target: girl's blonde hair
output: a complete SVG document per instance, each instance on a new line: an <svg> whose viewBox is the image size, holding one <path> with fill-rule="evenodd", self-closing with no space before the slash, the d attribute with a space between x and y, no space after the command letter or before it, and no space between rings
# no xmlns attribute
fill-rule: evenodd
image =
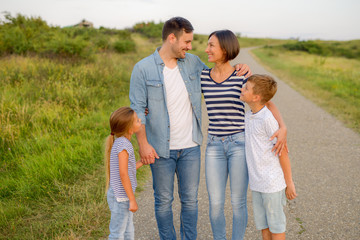
<svg viewBox="0 0 360 240"><path fill-rule="evenodd" d="M121 137L127 135L131 129L131 128L133 124L135 111L129 107L121 107L112 113L110 117L110 125L111 133L107 138L105 142L105 158L104 158L106 178L106 193L107 191L109 186L110 176L110 159L111 151L115 138L114 136L119 137Z"/></svg>

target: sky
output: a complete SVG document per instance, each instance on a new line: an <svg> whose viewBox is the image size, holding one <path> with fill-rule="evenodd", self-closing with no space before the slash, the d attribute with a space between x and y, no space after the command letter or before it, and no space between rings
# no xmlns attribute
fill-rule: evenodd
<svg viewBox="0 0 360 240"><path fill-rule="evenodd" d="M227 0L105 0L0 0L0 12L8 12L14 16L19 13L28 17L40 17L50 25L63 27L75 24L85 19L93 23L95 27L103 27L120 29L129 28L137 23L152 21L156 23L163 22L172 17L177 16L184 17L190 21L195 29L194 33L203 34L208 34L215 30L228 29L245 37L265 37L286 39L291 38L297 38L301 40L317 39L328 40L347 40L360 39L360 0ZM3 21L3 13L0 17Z"/></svg>

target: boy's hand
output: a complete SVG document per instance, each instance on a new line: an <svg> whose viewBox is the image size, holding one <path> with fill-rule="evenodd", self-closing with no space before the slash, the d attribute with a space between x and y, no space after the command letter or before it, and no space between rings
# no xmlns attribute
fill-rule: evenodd
<svg viewBox="0 0 360 240"><path fill-rule="evenodd" d="M294 183L292 182L288 184L287 185L285 192L287 199L292 200L296 198L297 196Z"/></svg>
<svg viewBox="0 0 360 240"><path fill-rule="evenodd" d="M280 156L282 151L284 150L287 152L288 152L287 141L286 134L287 136L287 129L285 128L279 128L279 130L278 130L271 136L269 140L271 141L272 140L276 137L277 139L277 141L272 150L272 152L275 151L275 155L279 155Z"/></svg>
<svg viewBox="0 0 360 240"><path fill-rule="evenodd" d="M252 74L252 73L248 65L246 64L237 64L236 66L235 64L235 69L237 72L236 76L241 76L245 75L246 78L250 77Z"/></svg>
<svg viewBox="0 0 360 240"><path fill-rule="evenodd" d="M133 213L137 211L138 210L138 206L136 200L131 200L129 203L130 207L129 205L129 211L133 212Z"/></svg>

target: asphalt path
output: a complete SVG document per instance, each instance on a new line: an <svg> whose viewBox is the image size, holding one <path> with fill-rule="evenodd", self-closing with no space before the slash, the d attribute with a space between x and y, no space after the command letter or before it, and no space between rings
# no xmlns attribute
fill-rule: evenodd
<svg viewBox="0 0 360 240"><path fill-rule="evenodd" d="M289 153L292 166L293 176L298 196L295 200L288 201L285 210L287 218L287 239L329 239L356 240L360 239L360 135L347 128L332 116L294 90L278 78L266 70L252 58L247 49L242 49L240 55L234 62L248 63L253 73L270 74L278 81L278 91L273 100L282 114L288 128L288 139ZM151 178L137 198L139 209L134 215L135 233L135 239L144 240L159 239L154 212L154 201ZM212 239L211 228L208 215L209 209L208 198L205 181L204 160L205 142L202 146L202 158L201 175L198 198L199 202L198 233L198 239L205 240ZM248 196L248 208L249 218L245 239L261 239L261 233L255 229L253 218L250 190ZM228 187L225 207L227 226L227 238L231 240L232 214L230 199L230 192ZM179 219L180 205L176 187L175 190L173 207L175 227L180 240L179 229L180 223ZM203 106L203 126L204 140L206 139L207 117L205 106Z"/></svg>

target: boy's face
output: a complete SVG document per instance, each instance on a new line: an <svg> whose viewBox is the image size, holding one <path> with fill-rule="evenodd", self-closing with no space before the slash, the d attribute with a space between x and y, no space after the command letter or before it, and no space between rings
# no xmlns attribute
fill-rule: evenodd
<svg viewBox="0 0 360 240"><path fill-rule="evenodd" d="M246 82L244 86L242 87L240 96L240 100L241 100L247 103L252 102L255 98L256 95L254 95L253 90L254 83L250 82Z"/></svg>

